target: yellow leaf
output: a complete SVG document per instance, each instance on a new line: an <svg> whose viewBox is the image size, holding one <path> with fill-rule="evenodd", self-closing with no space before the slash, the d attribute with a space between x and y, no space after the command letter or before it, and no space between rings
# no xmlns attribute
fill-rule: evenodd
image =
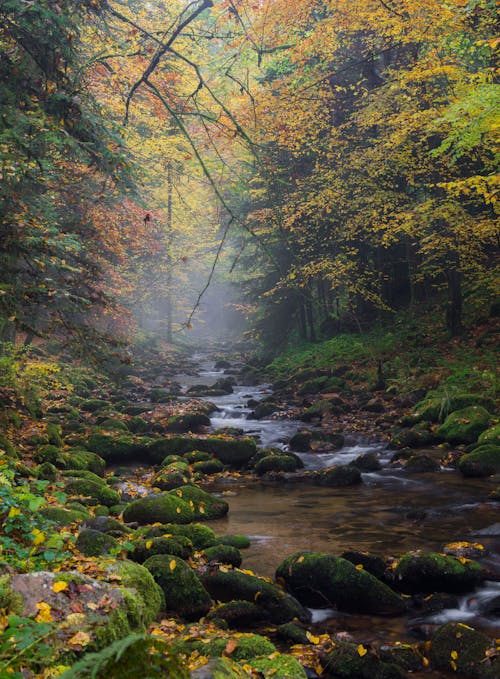
<svg viewBox="0 0 500 679"><path fill-rule="evenodd" d="M457 666L455 662L452 660L451 662L450 660L450 665L453 670L455 671L457 670Z"/></svg>
<svg viewBox="0 0 500 679"><path fill-rule="evenodd" d="M310 642L316 645L317 644L320 642L320 638L315 636L308 631L306 631L306 636Z"/></svg>
<svg viewBox="0 0 500 679"><path fill-rule="evenodd" d="M202 504L201 506L200 504L199 509L200 514L204 514L205 512L205 510Z"/></svg>
<svg viewBox="0 0 500 679"><path fill-rule="evenodd" d="M362 657L367 654L367 649L361 644L359 644L357 650L359 656Z"/></svg>
<svg viewBox="0 0 500 679"><path fill-rule="evenodd" d="M305 557L304 556L300 556L297 560L296 563L300 563L303 562Z"/></svg>
<svg viewBox="0 0 500 679"><path fill-rule="evenodd" d="M72 646L86 646L90 642L91 638L87 632L79 631L69 639L67 643Z"/></svg>
<svg viewBox="0 0 500 679"><path fill-rule="evenodd" d="M32 532L33 536L33 544L36 545L42 544L45 540L45 534L42 532L36 529L35 528Z"/></svg>
<svg viewBox="0 0 500 679"><path fill-rule="evenodd" d="M219 567L219 571L225 573L229 572L229 569L226 567L222 565Z"/></svg>
<svg viewBox="0 0 500 679"><path fill-rule="evenodd" d="M38 622L52 622L53 620L51 613L51 608L49 604L45 602L37 602L36 606L39 612L35 619Z"/></svg>
<svg viewBox="0 0 500 679"><path fill-rule="evenodd" d="M182 508L178 507L177 506L176 511L179 515L181 513L181 509Z"/></svg>
<svg viewBox="0 0 500 679"><path fill-rule="evenodd" d="M66 590L68 587L68 583L64 581L58 581L54 583L53 587L53 591L56 593Z"/></svg>
<svg viewBox="0 0 500 679"><path fill-rule="evenodd" d="M362 564L358 564L354 567L358 570L363 570L364 568Z"/></svg>
<svg viewBox="0 0 500 679"><path fill-rule="evenodd" d="M457 651L453 650L452 650L450 654L451 658L454 660L456 660L458 658L458 654Z"/></svg>
<svg viewBox="0 0 500 679"><path fill-rule="evenodd" d="M145 542L146 549L150 549L153 544L153 541L151 540L149 540Z"/></svg>
<svg viewBox="0 0 500 679"><path fill-rule="evenodd" d="M15 507L11 507L8 514L8 518L12 518L17 516L21 514L21 512L19 508Z"/></svg>
<svg viewBox="0 0 500 679"><path fill-rule="evenodd" d="M177 565L177 563L175 559L172 559L170 562L169 566L171 571L174 571Z"/></svg>

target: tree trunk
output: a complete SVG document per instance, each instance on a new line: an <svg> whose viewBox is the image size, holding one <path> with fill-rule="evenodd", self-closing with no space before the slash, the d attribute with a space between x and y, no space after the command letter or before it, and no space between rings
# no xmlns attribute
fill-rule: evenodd
<svg viewBox="0 0 500 679"><path fill-rule="evenodd" d="M447 324L448 329L452 336L456 336L462 333L463 329L462 322L462 308L463 304L462 295L462 273L456 269L451 269L446 272L448 288Z"/></svg>

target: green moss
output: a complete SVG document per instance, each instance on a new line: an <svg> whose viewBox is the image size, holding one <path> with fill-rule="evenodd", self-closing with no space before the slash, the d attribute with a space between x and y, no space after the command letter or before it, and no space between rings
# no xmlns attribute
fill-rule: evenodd
<svg viewBox="0 0 500 679"><path fill-rule="evenodd" d="M471 443L475 442L480 434L487 429L491 416L489 412L480 406L469 406L469 407L454 411L448 416L443 424L435 432L437 436L452 444L467 443Z"/></svg>
<svg viewBox="0 0 500 679"><path fill-rule="evenodd" d="M192 511L194 520L209 520L221 518L226 515L229 509L228 503L221 499L193 485L186 485L171 491L170 494L179 498L190 505Z"/></svg>
<svg viewBox="0 0 500 679"><path fill-rule="evenodd" d="M498 424L484 431L478 438L478 442L482 444L489 444L493 445L500 446L500 424Z"/></svg>
<svg viewBox="0 0 500 679"><path fill-rule="evenodd" d="M120 543L112 536L96 530L86 528L81 531L78 536L76 542L77 549L83 554L88 557L92 557L99 556L113 552L117 552L121 547Z"/></svg>
<svg viewBox="0 0 500 679"><path fill-rule="evenodd" d="M435 472L439 470L440 468L439 464L432 456L423 454L413 455L404 463L404 470L410 473L418 473Z"/></svg>
<svg viewBox="0 0 500 679"><path fill-rule="evenodd" d="M57 469L51 462L45 462L37 467L35 471L37 478L51 481L55 481L57 477Z"/></svg>
<svg viewBox="0 0 500 679"><path fill-rule="evenodd" d="M148 421L141 417L137 416L132 416L128 422L128 427L131 432L135 434L138 434L147 432L151 429L151 425Z"/></svg>
<svg viewBox="0 0 500 679"><path fill-rule="evenodd" d="M242 600L240 601L231 601L227 603L220 604L210 611L207 617L210 620L225 621L231 628L240 628L251 627L255 624L264 620L266 616L262 608L251 602Z"/></svg>
<svg viewBox="0 0 500 679"><path fill-rule="evenodd" d="M47 426L46 433L49 443L58 447L62 446L62 429L60 425L55 423L49 423Z"/></svg>
<svg viewBox="0 0 500 679"><path fill-rule="evenodd" d="M23 597L12 589L9 582L9 576L5 575L0 577L0 611L4 611L7 615L14 614L21 614L24 604Z"/></svg>
<svg viewBox="0 0 500 679"><path fill-rule="evenodd" d="M210 475L220 473L224 470L224 465L219 460L215 459L202 460L198 461L193 464L193 471L201 474Z"/></svg>
<svg viewBox="0 0 500 679"><path fill-rule="evenodd" d="M41 515L59 525L67 526L75 522L81 522L87 519L90 515L87 511L83 511L61 508L63 507L57 507L51 506L49 507L44 507L39 510Z"/></svg>
<svg viewBox="0 0 500 679"><path fill-rule="evenodd" d="M244 549L250 547L251 543L250 539L246 536L240 535L225 535L217 537L217 542L223 545L227 545L235 547L238 549Z"/></svg>
<svg viewBox="0 0 500 679"><path fill-rule="evenodd" d="M193 511L188 502L184 501L176 495L169 493L158 493L158 494L136 500L127 506L123 513L123 518L125 522L136 522L142 525L156 523L188 523L193 520L194 516Z"/></svg>
<svg viewBox="0 0 500 679"><path fill-rule="evenodd" d="M471 589L483 579L482 569L479 563L467 560L463 562L459 559L452 556L436 553L430 553L424 554L416 553L403 556L400 560L393 572L398 588L407 593L455 592L466 591Z"/></svg>
<svg viewBox="0 0 500 679"><path fill-rule="evenodd" d="M267 657L257 657L247 660L253 671L259 672L264 679L270 679L273 677L283 679L307 679L307 675L304 669L297 659L289 655L281 654L273 654L271 658Z"/></svg>
<svg viewBox="0 0 500 679"><path fill-rule="evenodd" d="M107 506L111 506L117 504L120 500L120 496L118 492L110 488L101 481L101 484L90 479L73 477L68 479L65 489L68 494L73 495L78 495L89 496L97 501L97 503Z"/></svg>
<svg viewBox="0 0 500 679"><path fill-rule="evenodd" d="M382 662L379 658L370 652L363 655L359 654L357 644L336 641L334 649L327 656L325 665L334 676L339 679L407 679L407 673L396 665Z"/></svg>
<svg viewBox="0 0 500 679"><path fill-rule="evenodd" d="M160 469L160 470L155 476L152 481L152 485L161 489L162 490L170 490L188 483L191 478L191 472L188 465L182 461L175 461Z"/></svg>
<svg viewBox="0 0 500 679"><path fill-rule="evenodd" d="M473 406L479 406L489 411L495 410L495 404L493 400L478 394L468 394L464 393L453 396L437 396L432 394L416 405L414 411L419 420L423 420L431 422L442 422L452 413L459 410Z"/></svg>
<svg viewBox="0 0 500 679"><path fill-rule="evenodd" d="M157 554L171 554L186 560L193 552L193 546L191 541L185 536L179 535L170 537L162 536L138 541L130 554L130 558L134 561L141 563L145 561L150 557Z"/></svg>
<svg viewBox="0 0 500 679"><path fill-rule="evenodd" d="M135 589L142 599L139 606L140 620L141 625L147 626L159 616L160 612L164 606L164 597L162 589L158 585L149 571L144 567L131 561L125 560L123 561L117 561L107 567L108 573L119 576L123 586Z"/></svg>
<svg viewBox="0 0 500 679"><path fill-rule="evenodd" d="M113 430L126 432L130 431L127 425L124 421L113 418L105 418L99 425L99 427L105 430Z"/></svg>
<svg viewBox="0 0 500 679"><path fill-rule="evenodd" d="M226 636L211 639L207 644L200 640L188 640L188 648L190 647L192 651L197 650L210 657L220 657L224 652L228 643L233 639L236 643L236 647L230 656L235 660L241 661L251 660L258 656L269 655L276 652L276 647L266 638L257 634L242 634L234 638Z"/></svg>
<svg viewBox="0 0 500 679"><path fill-rule="evenodd" d="M296 617L305 621L309 621L309 614L296 600L286 594L279 586L252 575L236 570L223 571L219 569L205 574L201 577L203 583L214 599L224 602L235 600L244 600L255 603L265 611L268 618L273 622L280 624L291 620Z"/></svg>
<svg viewBox="0 0 500 679"><path fill-rule="evenodd" d="M174 432L183 432L196 431L203 426L210 426L210 419L206 414L200 413L189 413L182 415L177 415L169 418L167 425L167 430Z"/></svg>
<svg viewBox="0 0 500 679"><path fill-rule="evenodd" d="M484 664L486 651L493 648L492 640L482 633L475 630L466 625L459 623L449 623L440 627L433 637L429 656L433 667L444 670L453 671L452 661L456 666L456 671L463 673L468 676L482 678L487 676L482 670L487 668Z"/></svg>
<svg viewBox="0 0 500 679"><path fill-rule="evenodd" d="M110 406L109 402L102 399L85 399L79 402L79 408L84 411L89 412L96 412Z"/></svg>
<svg viewBox="0 0 500 679"><path fill-rule="evenodd" d="M101 478L104 474L105 468L105 460L95 453L77 448L67 450L63 455L65 462L64 467L67 469L78 469L91 471Z"/></svg>
<svg viewBox="0 0 500 679"><path fill-rule="evenodd" d="M94 516L99 517L108 517L110 513L110 508L107 507L103 505L97 505L94 509Z"/></svg>
<svg viewBox="0 0 500 679"><path fill-rule="evenodd" d="M350 561L327 554L312 552L299 552L284 560L278 567L276 576L283 579L288 589L306 606L332 607L351 612L382 614L396 614L404 612L406 605L399 595L371 574L363 570L358 570Z"/></svg>
<svg viewBox="0 0 500 679"><path fill-rule="evenodd" d="M390 663L394 663L406 671L415 672L423 670L425 665L423 656L416 647L406 644L398 643L394 645L385 645L379 648L379 656L382 661Z"/></svg>
<svg viewBox="0 0 500 679"><path fill-rule="evenodd" d="M205 550L205 556L208 562L217 562L225 564L229 564L235 567L240 567L242 560L241 554L237 548L227 545L215 545L206 549Z"/></svg>
<svg viewBox="0 0 500 679"><path fill-rule="evenodd" d="M263 458L256 463L254 469L259 476L271 471L295 472L299 466L296 457L289 455L284 454L280 455L269 455Z"/></svg>
<svg viewBox="0 0 500 679"><path fill-rule="evenodd" d="M245 466L257 450L255 441L249 438L239 439L230 439L215 437L200 438L183 436L174 436L156 441L150 445L148 449L150 457L152 463L161 463L165 456L171 454L181 454L198 450L210 453L224 464L239 468Z"/></svg>
<svg viewBox="0 0 500 679"><path fill-rule="evenodd" d="M174 555L165 554L152 556L144 562L144 567L148 569L157 583L163 591L167 610L172 611L189 620L197 620L209 611L211 604L210 597L197 576L187 563Z"/></svg>
<svg viewBox="0 0 500 679"><path fill-rule="evenodd" d="M103 479L95 473L90 471L86 469L67 469L62 472L62 476L67 477L79 478L86 479L90 480L100 485L103 485Z"/></svg>
<svg viewBox="0 0 500 679"><path fill-rule="evenodd" d="M56 446L51 444L46 444L48 445L43 445L35 452L34 456L35 462L41 463L48 462L55 465L55 466L60 467L62 458L60 449Z"/></svg>
<svg viewBox="0 0 500 679"><path fill-rule="evenodd" d="M314 476L314 479L317 484L329 487L346 487L361 484L362 482L361 472L358 468L352 465L338 465L319 470Z"/></svg>
<svg viewBox="0 0 500 679"><path fill-rule="evenodd" d="M205 451L195 450L188 452L184 455L184 459L190 463L194 463L202 461L205 461L213 459L209 453Z"/></svg>
<svg viewBox="0 0 500 679"><path fill-rule="evenodd" d="M112 462L121 463L134 459L143 449L141 442L136 440L131 436L123 435L114 436L110 434L94 433L89 436L87 443L88 449L101 457L108 463Z"/></svg>
<svg viewBox="0 0 500 679"><path fill-rule="evenodd" d="M184 525L168 524L161 526L155 526L147 530L144 536L145 538L156 537L161 537L165 535L182 536L188 539L192 543L194 550L200 550L217 544L219 540L212 529L202 524L195 523Z"/></svg>
<svg viewBox="0 0 500 679"><path fill-rule="evenodd" d="M461 457L458 463L458 468L464 476L471 477L479 477L490 476L496 473L500 472L500 446L491 444L482 444L472 452Z"/></svg>

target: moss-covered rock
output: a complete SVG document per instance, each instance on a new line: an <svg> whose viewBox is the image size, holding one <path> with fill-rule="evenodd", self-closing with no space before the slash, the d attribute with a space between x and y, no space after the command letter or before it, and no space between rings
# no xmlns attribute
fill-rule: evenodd
<svg viewBox="0 0 500 679"><path fill-rule="evenodd" d="M386 568L386 564L383 558L379 556L366 552L351 550L347 550L341 554L341 558L348 560L359 569L362 568L369 573L370 573L380 580L384 578Z"/></svg>
<svg viewBox="0 0 500 679"><path fill-rule="evenodd" d="M500 446L500 424L498 424L486 430L479 436L478 441L481 444L489 444L497 446Z"/></svg>
<svg viewBox="0 0 500 679"><path fill-rule="evenodd" d="M97 475L89 470L85 469L66 469L60 473L63 477L87 479L92 481L100 485L104 484L103 478Z"/></svg>
<svg viewBox="0 0 500 679"><path fill-rule="evenodd" d="M438 437L452 444L469 443L473 443L483 431L487 429L491 417L490 413L481 406L469 406L469 407L454 411L449 415L441 426L435 432Z"/></svg>
<svg viewBox="0 0 500 679"><path fill-rule="evenodd" d="M216 562L224 564L229 564L235 567L239 567L242 561L242 557L240 552L237 548L227 545L218 544L220 545L215 545L204 550L207 561L212 562Z"/></svg>
<svg viewBox="0 0 500 679"><path fill-rule="evenodd" d="M153 464L160 464L167 454L182 454L197 450L207 452L225 464L238 468L244 467L256 452L257 448L254 440L249 438L233 439L212 436L205 438L200 438L184 436L172 436L172 437L160 439L149 445L148 450L150 459Z"/></svg>
<svg viewBox="0 0 500 679"><path fill-rule="evenodd" d="M377 457L376 453L366 453L357 457L351 461L350 465L356 467L361 472L370 472L377 471L381 469L381 464Z"/></svg>
<svg viewBox="0 0 500 679"><path fill-rule="evenodd" d="M191 541L185 536L180 535L176 536L162 536L140 540L135 543L134 547L129 556L135 562L142 563L152 556L159 554L170 554L185 559L189 558L193 552L193 546Z"/></svg>
<svg viewBox="0 0 500 679"><path fill-rule="evenodd" d="M95 453L83 449L75 448L69 448L63 455L65 469L72 469L87 470L92 472L101 478L104 474L106 464L104 459Z"/></svg>
<svg viewBox="0 0 500 679"><path fill-rule="evenodd" d="M404 470L410 473L422 473L439 471L440 467L439 463L430 455L421 454L419 455L412 455L403 465Z"/></svg>
<svg viewBox="0 0 500 679"><path fill-rule="evenodd" d="M101 399L85 399L79 402L79 408L84 411L93 413L106 408L110 406L110 403L108 401Z"/></svg>
<svg viewBox="0 0 500 679"><path fill-rule="evenodd" d="M306 622L310 617L308 611L301 606L298 601L284 592L280 587L255 576L236 570L228 570L212 569L200 577L205 587L215 599L224 602L235 600L245 600L255 603L264 610L271 621L277 623L287 622L296 617Z"/></svg>
<svg viewBox="0 0 500 679"><path fill-rule="evenodd" d="M195 550L201 550L219 543L221 541L215 535L214 531L209 527L199 523L191 523L186 525L170 524L155 526L147 529L144 533L144 538L172 536L183 536L190 540Z"/></svg>
<svg viewBox="0 0 500 679"><path fill-rule="evenodd" d="M184 501L176 495L165 492L137 499L126 507L123 513L123 518L125 522L136 522L142 525L157 523L178 523L182 524L191 522L194 517L193 511L188 502Z"/></svg>
<svg viewBox="0 0 500 679"><path fill-rule="evenodd" d="M209 611L211 604L210 596L194 572L185 561L173 555L164 554L151 556L144 563L144 567L148 569L157 583L163 591L167 610L172 611L189 620L197 620Z"/></svg>
<svg viewBox="0 0 500 679"><path fill-rule="evenodd" d="M205 451L194 450L189 452L185 453L184 460L191 464L201 461L213 460L216 459L212 457L211 454Z"/></svg>
<svg viewBox="0 0 500 679"><path fill-rule="evenodd" d="M251 679L251 674L244 669L240 664L228 658L211 658L206 665L191 672L190 679Z"/></svg>
<svg viewBox="0 0 500 679"><path fill-rule="evenodd" d="M140 434L145 433L150 431L152 425L145 419L137 415L132 416L128 422L128 427L131 432L135 434Z"/></svg>
<svg viewBox="0 0 500 679"><path fill-rule="evenodd" d="M37 478L46 480L51 481L55 481L57 477L57 469L52 463L48 462L44 462L36 468L35 473Z"/></svg>
<svg viewBox="0 0 500 679"><path fill-rule="evenodd" d="M161 489L162 490L170 490L189 483L191 476L191 472L188 465L180 461L170 463L166 466L161 468L159 472L155 475L152 481L152 485Z"/></svg>
<svg viewBox="0 0 500 679"><path fill-rule="evenodd" d="M63 442L62 439L62 429L61 425L53 422L47 423L46 435L49 443L58 447L61 447Z"/></svg>
<svg viewBox="0 0 500 679"><path fill-rule="evenodd" d="M185 652L190 653L196 650L209 657L217 657L222 656L230 641L236 646L231 654L232 659L240 661L247 661L259 656L269 655L276 652L276 647L266 638L257 634L239 634L234 637L226 635L209 639L189 639L181 643L181 647ZM174 651L177 646L174 643Z"/></svg>
<svg viewBox="0 0 500 679"><path fill-rule="evenodd" d="M262 608L251 602L243 600L239 601L231 601L227 603L220 604L211 610L207 617L210 620L223 620L232 628L240 629L250 627L266 619L265 611Z"/></svg>
<svg viewBox="0 0 500 679"><path fill-rule="evenodd" d="M206 475L211 475L215 474L220 473L224 470L224 465L218 459L212 458L214 459L202 460L198 461L194 463L192 467L194 472Z"/></svg>
<svg viewBox="0 0 500 679"><path fill-rule="evenodd" d="M432 666L438 669L453 672L457 671L471 677L476 677L480 679L489 679L499 675L491 673L492 663L488 659L488 652L494 653L494 644L486 635L462 623L447 623L439 628L432 638L429 656ZM500 667L497 658L492 661L495 662L497 672Z"/></svg>
<svg viewBox="0 0 500 679"><path fill-rule="evenodd" d="M336 466L328 467L317 471L314 476L314 481L319 485L330 487L346 487L361 484L362 482L361 472L358 468L352 465L338 465Z"/></svg>
<svg viewBox="0 0 500 679"><path fill-rule="evenodd" d="M167 427L167 431L178 432L197 432L201 427L210 426L210 419L206 414L200 413L190 413L186 414L173 416L168 420Z"/></svg>
<svg viewBox="0 0 500 679"><path fill-rule="evenodd" d="M41 515L59 525L66 526L76 522L81 522L87 519L90 515L88 511L83 511L63 508L63 507L50 506L48 507L43 507L39 510Z"/></svg>
<svg viewBox="0 0 500 679"><path fill-rule="evenodd" d="M418 420L424 420L430 422L443 422L451 413L473 406L479 406L491 412L495 410L495 404L492 399L478 394L469 394L463 393L451 397L447 396L438 396L430 394L422 401L415 406L414 412Z"/></svg>
<svg viewBox="0 0 500 679"><path fill-rule="evenodd" d="M149 441L145 442L130 435L122 434L115 435L111 432L107 433L94 433L90 435L87 441L87 448L104 459L106 463L123 463L137 458L146 456L148 448Z"/></svg>
<svg viewBox="0 0 500 679"><path fill-rule="evenodd" d="M496 473L500 472L500 446L491 444L482 444L472 452L461 457L458 463L458 467L461 473L467 477L483 477L490 476Z"/></svg>
<svg viewBox="0 0 500 679"><path fill-rule="evenodd" d="M254 467L255 471L259 476L271 471L276 472L294 472L301 466L296 456L284 454L272 454L264 457L257 462Z"/></svg>
<svg viewBox="0 0 500 679"><path fill-rule="evenodd" d="M116 418L106 417L103 421L99 423L99 428L104 430L111 431L115 431L128 432L129 430L126 422L122 420Z"/></svg>
<svg viewBox="0 0 500 679"><path fill-rule="evenodd" d="M235 547L238 549L244 549L250 547L251 543L250 539L246 536L233 534L233 535L230 534L217 537L217 542L221 544Z"/></svg>
<svg viewBox="0 0 500 679"><path fill-rule="evenodd" d="M201 489L193 485L186 485L169 492L171 494L185 502L189 505L193 513L193 520L211 520L221 518L227 514L229 509L228 503L224 500Z"/></svg>
<svg viewBox="0 0 500 679"><path fill-rule="evenodd" d="M119 521L106 515L97 515L87 520L85 524L85 528L89 528L95 530L115 536L130 534L132 532L129 528Z"/></svg>
<svg viewBox="0 0 500 679"><path fill-rule="evenodd" d="M254 672L258 672L264 679L270 679L273 677L283 679L307 679L307 675L304 669L297 659L292 656L280 653L275 653L267 656L256 657L247 661Z"/></svg>
<svg viewBox="0 0 500 679"><path fill-rule="evenodd" d="M406 593L431 593L436 591L445 592L460 592L473 589L476 585L484 579L481 565L477 562L437 553L420 553L416 552L402 557L393 571L395 587Z"/></svg>
<svg viewBox="0 0 500 679"><path fill-rule="evenodd" d="M260 420L270 416L279 409L279 405L277 403L265 401L257 404L254 409L247 417L247 419L252 420Z"/></svg>
<svg viewBox="0 0 500 679"><path fill-rule="evenodd" d="M76 547L81 553L88 557L95 557L114 552L117 553L121 546L117 539L112 536L102 532L90 529L83 529L79 534L76 541Z"/></svg>
<svg viewBox="0 0 500 679"><path fill-rule="evenodd" d="M118 492L110 488L105 483L98 483L90 479L71 477L67 481L65 487L66 492L70 495L83 496L87 496L97 500L96 504L101 504L107 506L112 506L120 502L120 496Z"/></svg>
<svg viewBox="0 0 500 679"><path fill-rule="evenodd" d="M303 626L295 622L290 622L280 625L277 629L277 635L282 639L293 644L301 644L306 645L311 643Z"/></svg>
<svg viewBox="0 0 500 679"><path fill-rule="evenodd" d="M404 600L385 584L363 569L359 570L350 562L345 559L326 554L313 552L299 552L284 560L278 567L276 577L285 582L287 589L306 606L332 607L351 612L369 613L383 615L398 614L404 612L406 608Z"/></svg>
<svg viewBox="0 0 500 679"><path fill-rule="evenodd" d="M135 589L142 599L143 603L141 613L144 626L148 626L151 622L157 618L165 604L163 591L146 568L138 564L128 560L121 560L108 565L106 569L109 574L113 576L113 582L116 583L115 576L119 576L121 584L125 587Z"/></svg>
<svg viewBox="0 0 500 679"><path fill-rule="evenodd" d="M47 444L39 447L35 452L33 457L35 461L41 464L47 462L52 464L59 468L63 465L63 458L59 447L51 444Z"/></svg>
<svg viewBox="0 0 500 679"><path fill-rule="evenodd" d="M333 650L327 655L325 665L333 677L340 679L407 679L408 676L402 668L394 664L384 662L377 656L363 647L352 643L341 641L336 641Z"/></svg>

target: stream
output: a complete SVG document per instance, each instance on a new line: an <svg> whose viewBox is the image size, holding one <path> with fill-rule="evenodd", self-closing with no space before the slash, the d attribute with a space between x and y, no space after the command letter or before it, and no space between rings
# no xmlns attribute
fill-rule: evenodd
<svg viewBox="0 0 500 679"><path fill-rule="evenodd" d="M325 488L293 481L293 475L289 482L240 481L234 478L211 486L210 491L223 495L230 505L229 514L223 519L209 523L216 533L235 533L247 535L251 540L251 548L244 550L242 567L272 577L277 566L284 558L297 551L307 549L338 555L349 549L398 556L409 550L441 551L445 543L460 541L481 542L488 552L482 562L500 577L500 529L498 503L485 500L492 487L487 479L463 479L459 473L449 469L429 474L409 474L399 468L390 466L391 452L384 442L371 441L356 435L347 435L344 447L335 453L298 453L308 470L338 464L347 464L360 454L375 452L382 466L380 471L362 474L363 485L344 488ZM450 607L436 614L412 619L350 615L332 610L313 611L313 620L321 631L348 631L367 642L381 639L414 641L422 626L453 621L464 622L496 637L500 636L500 582L487 581L477 592L455 598ZM235 386L233 394L207 398L220 409L211 418L212 429L235 427L256 438L261 447L277 446L286 449L286 441L305 425L282 414L276 419L250 420L246 418L252 409L246 403L251 399L258 401L271 393L270 385ZM212 384L225 375L224 370L214 370L212 361L202 355L194 355L200 371L195 375L179 375L178 379L185 389L195 383Z"/></svg>

